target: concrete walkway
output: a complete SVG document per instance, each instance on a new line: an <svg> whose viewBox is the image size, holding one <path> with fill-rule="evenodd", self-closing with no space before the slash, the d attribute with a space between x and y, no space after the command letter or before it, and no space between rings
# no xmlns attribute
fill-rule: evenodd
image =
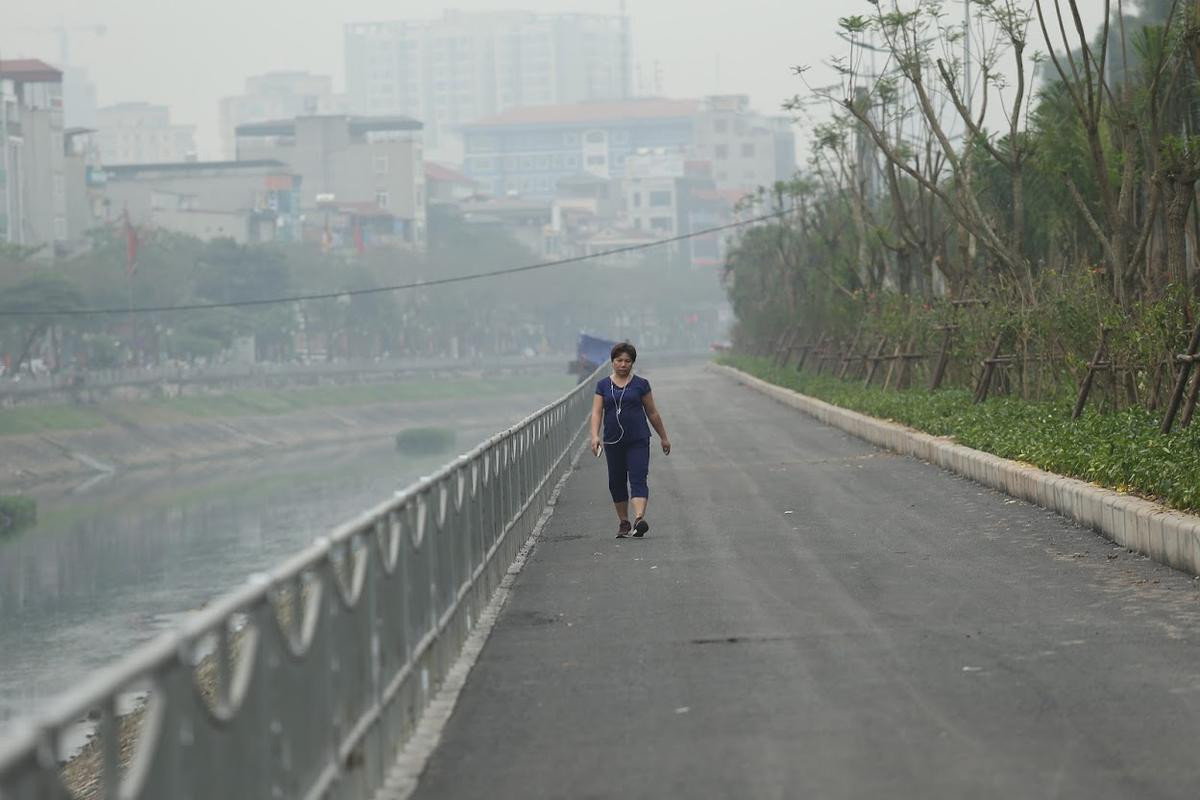
<svg viewBox="0 0 1200 800"><path fill-rule="evenodd" d="M648 372L676 450L668 459L656 450L651 467L651 531L646 540L616 540L602 461L586 458L566 489L464 691L415 795L421 798L862 798L1195 797L1200 779L1200 601L1193 581L1050 514L919 462L890 455L821 425L723 376L698 368Z"/></svg>

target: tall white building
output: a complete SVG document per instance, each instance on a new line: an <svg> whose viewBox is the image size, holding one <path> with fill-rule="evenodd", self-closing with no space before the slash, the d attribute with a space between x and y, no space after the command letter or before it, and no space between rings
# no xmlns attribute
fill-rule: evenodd
<svg viewBox="0 0 1200 800"><path fill-rule="evenodd" d="M632 95L630 32L626 16L586 14L544 14L520 11L485 13L447 11L440 20L351 23L345 27L347 86L352 110L365 115L404 114L423 121L429 158L461 164L462 148L457 126L519 107L623 99Z"/></svg>
<svg viewBox="0 0 1200 800"><path fill-rule="evenodd" d="M119 104L98 109L96 114L97 124L96 141L103 164L128 164L171 163L195 159L197 150L194 125L181 125L171 124L169 107L140 102Z"/></svg>
<svg viewBox="0 0 1200 800"><path fill-rule="evenodd" d="M51 245L57 249L65 246L69 237L67 218L67 181L64 169L65 151L63 121L62 73L39 59L0 61L0 240L23 245Z"/></svg>
<svg viewBox="0 0 1200 800"><path fill-rule="evenodd" d="M244 94L225 98L220 101L221 142L224 157L232 159L236 156L236 130L238 126L250 123L284 120L305 116L348 113L349 105L346 95L334 94L332 77L290 71L269 73L246 78Z"/></svg>

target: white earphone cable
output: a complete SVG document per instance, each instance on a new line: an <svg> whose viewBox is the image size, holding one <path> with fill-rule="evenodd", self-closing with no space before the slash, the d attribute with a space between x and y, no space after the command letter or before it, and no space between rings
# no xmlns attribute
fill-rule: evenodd
<svg viewBox="0 0 1200 800"><path fill-rule="evenodd" d="M615 392L615 386L610 377L610 393L615 409L615 419L620 432L616 440L610 441L603 441L603 445L611 445L619 443L623 439L624 431L620 418L624 394L631 384L633 380L633 376L631 375L626 385L622 389L619 400Z"/></svg>

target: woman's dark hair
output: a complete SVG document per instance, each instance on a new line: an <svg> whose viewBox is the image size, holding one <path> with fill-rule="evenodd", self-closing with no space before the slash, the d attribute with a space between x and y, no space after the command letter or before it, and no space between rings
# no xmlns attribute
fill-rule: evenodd
<svg viewBox="0 0 1200 800"><path fill-rule="evenodd" d="M610 360L615 360L619 355L623 354L628 355L632 362L636 362L637 356L636 348L631 344L627 342L623 342L615 345L612 349L610 355Z"/></svg>

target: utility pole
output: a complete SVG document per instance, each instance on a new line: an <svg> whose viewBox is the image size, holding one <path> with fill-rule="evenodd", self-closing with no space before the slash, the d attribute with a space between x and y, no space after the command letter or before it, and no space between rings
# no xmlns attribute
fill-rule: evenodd
<svg viewBox="0 0 1200 800"><path fill-rule="evenodd" d="M5 241L11 243L13 239L12 230L13 221L11 211L10 190L11 174L8 135L7 104L7 91L4 77L0 69L0 167L3 171L4 178L3 187L3 207L5 218L5 228L4 233ZM0 64L4 61L0 51Z"/></svg>

